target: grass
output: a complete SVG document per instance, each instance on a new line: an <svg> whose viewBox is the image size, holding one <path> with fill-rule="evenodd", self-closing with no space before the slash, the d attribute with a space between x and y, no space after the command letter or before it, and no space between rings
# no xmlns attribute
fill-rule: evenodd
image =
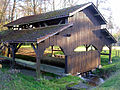
<svg viewBox="0 0 120 90"><path fill-rule="evenodd" d="M104 78L105 80L105 82L96 88L92 90L120 90L120 82L119 84L120 80L120 57L116 56L115 57L115 53L113 50L112 55L112 59L113 63L112 64L108 64L108 56L101 56L101 63L103 67L102 69L98 69L95 73ZM108 52L107 50L106 52Z"/></svg>
<svg viewBox="0 0 120 90"><path fill-rule="evenodd" d="M92 90L120 90L120 71L119 71L117 72L108 79L102 84L96 88Z"/></svg>
<svg viewBox="0 0 120 90"><path fill-rule="evenodd" d="M40 81L36 81L32 76L25 76L24 74L18 73L16 74L11 74L12 80L8 82L5 82L3 88L2 86L1 90L61 90L65 89L67 85L71 83L75 83L77 84L81 81L82 81L79 77L73 76L69 76L63 77L59 79L53 78L55 79L49 80L44 79L41 75L41 79ZM2 71L7 72L7 71L6 69L2 69Z"/></svg>
<svg viewBox="0 0 120 90"><path fill-rule="evenodd" d="M115 55L115 51L112 51L112 62L114 63L110 64L108 63L109 59L109 56L103 55L101 55L101 62L102 68L101 69L97 69L95 73L96 74L97 74L101 77L105 79L106 78L110 76L110 75L118 70L120 70L120 57L116 56ZM104 51L101 53L108 53L108 51Z"/></svg>

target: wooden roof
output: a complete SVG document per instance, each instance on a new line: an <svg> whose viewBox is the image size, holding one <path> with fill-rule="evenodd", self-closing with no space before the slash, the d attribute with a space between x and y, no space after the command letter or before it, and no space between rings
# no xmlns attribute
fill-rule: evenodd
<svg viewBox="0 0 120 90"><path fill-rule="evenodd" d="M22 43L27 42L37 42L37 39L41 40L38 42L40 42L58 33L62 31L71 26L73 25L71 24L65 24L67 25L63 24L65 25L58 25L50 26L42 28L31 29L23 30L9 30L1 31L0 34L0 42L16 43L21 43L24 42Z"/></svg>
<svg viewBox="0 0 120 90"><path fill-rule="evenodd" d="M96 8L94 4L92 3L87 3L85 4L77 5L75 6L66 8L59 10L49 12L40 14L38 15L33 15L20 18L16 20L5 25L5 26L9 27L7 26L20 25L21 25L33 23L43 21L54 19L60 18L67 17L74 15L75 13L80 11L88 7L90 8L89 9L94 13L92 14L97 14L97 19L101 19L99 20L103 22L100 24L106 24L106 22L102 15L100 13ZM89 7L90 5L92 7Z"/></svg>
<svg viewBox="0 0 120 90"><path fill-rule="evenodd" d="M107 29L105 28L106 29L101 29L101 31L105 37L106 39L111 41L111 43L116 43L117 42L115 38L111 35Z"/></svg>

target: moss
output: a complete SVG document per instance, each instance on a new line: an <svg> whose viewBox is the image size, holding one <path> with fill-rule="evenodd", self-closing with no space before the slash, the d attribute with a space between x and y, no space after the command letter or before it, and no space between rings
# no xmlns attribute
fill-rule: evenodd
<svg viewBox="0 0 120 90"><path fill-rule="evenodd" d="M13 22L6 25L7 26L12 26L16 23L18 23L20 25L31 23L40 22L41 21L45 21L46 19L50 19L48 20L55 18L56 18L56 19L61 17L65 17L69 16L69 13L71 13L84 6L85 5L87 4L82 4L80 5L79 5L71 7L65 8L60 10L52 11L45 13L40 14L38 15L34 15L23 17ZM18 22L21 21L23 22Z"/></svg>
<svg viewBox="0 0 120 90"><path fill-rule="evenodd" d="M72 83L66 86L67 87L72 87L79 84L79 82L75 82L73 83Z"/></svg>
<svg viewBox="0 0 120 90"><path fill-rule="evenodd" d="M25 41L23 42L31 41L35 41L33 42L37 41L37 37L38 38L48 35L46 34L51 34L59 30L65 26L67 25L53 25L55 26L50 26L42 28L39 28L27 30L9 30L3 31L0 33L1 39L2 42L6 42L19 41Z"/></svg>

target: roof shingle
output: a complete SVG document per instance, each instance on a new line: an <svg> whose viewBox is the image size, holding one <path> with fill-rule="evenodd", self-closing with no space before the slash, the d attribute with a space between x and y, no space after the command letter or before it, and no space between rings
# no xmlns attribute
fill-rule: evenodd
<svg viewBox="0 0 120 90"><path fill-rule="evenodd" d="M71 13L75 11L88 4L88 3L84 4L78 5L71 7L66 8L59 10L53 11L45 13L44 13L37 15L26 16L18 19L5 25L6 26L21 25L25 24L38 22L48 20L57 18L68 17L69 15L69 13Z"/></svg>
<svg viewBox="0 0 120 90"><path fill-rule="evenodd" d="M71 24L64 25L66 24L62 25L58 25L50 26L42 28L31 29L27 30L9 30L1 31L0 34L0 42L5 42L14 43L18 42L16 43L21 42L37 42L38 37L39 38L42 38L48 36L49 35L53 35L53 33L60 32L61 29L66 29L64 27L68 28L70 25Z"/></svg>

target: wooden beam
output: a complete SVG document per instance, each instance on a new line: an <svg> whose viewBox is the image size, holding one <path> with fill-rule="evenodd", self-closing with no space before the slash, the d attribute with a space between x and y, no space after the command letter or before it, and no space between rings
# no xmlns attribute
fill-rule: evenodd
<svg viewBox="0 0 120 90"><path fill-rule="evenodd" d="M51 48L52 52L52 57L54 53L53 49L54 47L52 44Z"/></svg>
<svg viewBox="0 0 120 90"><path fill-rule="evenodd" d="M36 70L37 76L37 80L40 81L40 66L41 62L40 59L39 50L37 50L36 57Z"/></svg>
<svg viewBox="0 0 120 90"><path fill-rule="evenodd" d="M7 43L12 43L10 44L15 43L36 43L38 41L33 40L35 41L7 41ZM3 41L3 43L6 43L6 41Z"/></svg>
<svg viewBox="0 0 120 90"><path fill-rule="evenodd" d="M8 45L8 52L7 57L10 57L10 45Z"/></svg>
<svg viewBox="0 0 120 90"><path fill-rule="evenodd" d="M35 47L35 46L32 42L31 45L33 48L36 54L37 54L37 47Z"/></svg>
<svg viewBox="0 0 120 90"><path fill-rule="evenodd" d="M56 33L49 34L40 38L37 39L37 43L39 43L49 38L50 37L51 37L64 30L74 25L72 24L68 24L68 25L62 28L58 31L54 32Z"/></svg>
<svg viewBox="0 0 120 90"><path fill-rule="evenodd" d="M83 45L86 47L86 51L88 51L88 47L89 49L90 45L85 44L87 45Z"/></svg>
<svg viewBox="0 0 120 90"><path fill-rule="evenodd" d="M40 44L36 44L36 71L37 75L35 76L37 76L37 80L40 81L40 73L41 75L40 69L41 61L41 57L42 57L44 52L44 48L40 49L42 48L40 47L44 45L44 43L38 43Z"/></svg>
<svg viewBox="0 0 120 90"><path fill-rule="evenodd" d="M108 55L110 54L104 53L99 53L102 55Z"/></svg>
<svg viewBox="0 0 120 90"><path fill-rule="evenodd" d="M100 16L100 14L94 14L94 16Z"/></svg>
<svg viewBox="0 0 120 90"><path fill-rule="evenodd" d="M48 26L45 22L44 24L46 28Z"/></svg>
<svg viewBox="0 0 120 90"><path fill-rule="evenodd" d="M15 64L15 44L13 44L11 45L12 51L12 63L11 68L14 68Z"/></svg>
<svg viewBox="0 0 120 90"><path fill-rule="evenodd" d="M17 52L22 45L24 43L20 43L18 47L16 45L15 54Z"/></svg>
<svg viewBox="0 0 120 90"><path fill-rule="evenodd" d="M65 73L68 74L68 59L66 54L65 57Z"/></svg>
<svg viewBox="0 0 120 90"><path fill-rule="evenodd" d="M63 19L62 21L61 19L58 25L62 24Z"/></svg>
<svg viewBox="0 0 120 90"><path fill-rule="evenodd" d="M37 75L36 76L38 81L40 81L40 67L41 61L40 60L43 54L41 50L40 52L40 48L39 44L42 45L40 44L44 44L42 43L36 44L36 48L35 46L32 42L31 45L33 48L36 54L36 73Z"/></svg>
<svg viewBox="0 0 120 90"><path fill-rule="evenodd" d="M112 50L112 46L110 44L109 49L109 63L108 61L109 64L112 63L112 59L111 54Z"/></svg>
<svg viewBox="0 0 120 90"><path fill-rule="evenodd" d="M53 51L62 51L60 50L54 50L53 48Z"/></svg>

